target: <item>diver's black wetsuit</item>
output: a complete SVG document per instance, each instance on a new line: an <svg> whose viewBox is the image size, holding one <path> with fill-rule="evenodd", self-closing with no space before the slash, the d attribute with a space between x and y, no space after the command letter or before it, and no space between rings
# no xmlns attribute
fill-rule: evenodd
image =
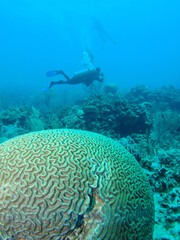
<svg viewBox="0 0 180 240"><path fill-rule="evenodd" d="M66 79L66 81L61 80L57 81L52 81L50 84L49 88L50 88L54 85L59 84L73 84L86 83L84 84L88 87L91 84L96 80L100 82L104 81L103 80L103 73L101 73L101 69L99 68L95 68L97 69L89 70L88 70L82 73L76 74L71 78L69 78L61 69L58 73L58 74L62 74Z"/></svg>

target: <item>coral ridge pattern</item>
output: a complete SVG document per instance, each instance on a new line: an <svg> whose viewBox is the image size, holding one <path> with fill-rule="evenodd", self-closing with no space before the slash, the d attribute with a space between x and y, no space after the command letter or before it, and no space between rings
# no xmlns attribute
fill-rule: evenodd
<svg viewBox="0 0 180 240"><path fill-rule="evenodd" d="M60 129L35 132L16 137L1 144L0 147L0 239L43 239L48 240L69 239L83 239L87 240L96 239L113 240L152 239L154 220L154 210L153 195L146 176L138 163L125 148L115 141L105 136L87 131Z"/></svg>

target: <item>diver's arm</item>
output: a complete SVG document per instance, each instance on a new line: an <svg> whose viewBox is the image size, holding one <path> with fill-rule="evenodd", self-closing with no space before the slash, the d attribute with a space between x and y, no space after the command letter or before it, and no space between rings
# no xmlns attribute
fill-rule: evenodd
<svg viewBox="0 0 180 240"><path fill-rule="evenodd" d="M103 77L97 77L93 80L96 80L100 82L103 82Z"/></svg>

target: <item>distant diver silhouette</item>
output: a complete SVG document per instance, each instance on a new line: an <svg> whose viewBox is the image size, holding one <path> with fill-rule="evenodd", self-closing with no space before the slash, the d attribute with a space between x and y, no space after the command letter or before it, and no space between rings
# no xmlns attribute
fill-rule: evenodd
<svg viewBox="0 0 180 240"><path fill-rule="evenodd" d="M94 65L94 57L90 50L88 49L87 49L83 51L81 61L82 65L86 66L87 68L91 70L95 68Z"/></svg>
<svg viewBox="0 0 180 240"><path fill-rule="evenodd" d="M93 26L97 31L103 42L103 47L106 42L106 39L104 38L108 38L115 46L116 44L115 40L112 39L112 38L107 32L102 25L97 19L93 18Z"/></svg>

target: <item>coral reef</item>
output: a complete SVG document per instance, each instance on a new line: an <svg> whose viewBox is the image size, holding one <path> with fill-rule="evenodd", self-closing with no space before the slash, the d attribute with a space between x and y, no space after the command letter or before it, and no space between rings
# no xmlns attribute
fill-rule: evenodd
<svg viewBox="0 0 180 240"><path fill-rule="evenodd" d="M151 240L153 235L154 215L154 209L153 194L149 183L140 166L132 155L127 152L118 142L104 136L90 132L77 130L48 130L22 135L7 141L0 145L0 221L0 237L14 239L44 239L44 240L65 238L72 239L91 239L118 240L122 239L127 240L132 239L145 240Z"/></svg>
<svg viewBox="0 0 180 240"><path fill-rule="evenodd" d="M33 107L30 108L25 106L17 106L13 107L10 107L5 110L3 110L0 116L0 132L1 136L3 136L9 138L16 136L20 134L26 133L30 131L33 131L42 130L46 128L46 124L41 113L36 109Z"/></svg>
<svg viewBox="0 0 180 240"><path fill-rule="evenodd" d="M105 95L96 95L85 100L82 106L76 107L76 110L72 113L73 107L59 113L59 118L63 126L67 128L77 128L77 126L84 130L94 131L103 134L107 135L111 137L117 137L115 138L126 136L135 132L140 133L146 132L151 126L152 122L151 120L150 106L146 104L136 104L130 103L124 99L121 99L120 97L109 94ZM67 117L64 116L67 115Z"/></svg>
<svg viewBox="0 0 180 240"><path fill-rule="evenodd" d="M143 168L155 193L155 220L154 240L176 240L180 238L179 224L179 210L176 206L180 203L179 195L180 189L179 184L180 154L179 156L180 142L180 89L176 89L171 86L158 89L151 89L141 85L134 87L127 93L120 93L115 84L108 84L104 87L102 95L98 93L99 88L96 89L95 94L88 97L82 101L73 102L67 106L67 91L59 100L59 96L49 92L46 96L37 94L27 105L22 104L22 99L9 98L3 94L1 101L0 124L0 142L4 142L13 137L24 133L46 129L66 128L87 130L103 134L119 141L136 159Z"/></svg>
<svg viewBox="0 0 180 240"><path fill-rule="evenodd" d="M179 232L180 220L180 213L179 209L180 195L180 186L179 188L180 180L179 176L180 174L180 141L178 145L173 145L168 149L166 148L170 145L166 145L165 149L160 147L160 145L156 146L156 151L149 153L148 149L149 147L148 140L146 135L141 135L135 134L131 137L123 138L119 140L122 145L129 151L133 154L143 168L145 172L149 177L149 181L155 192L154 198L155 202L155 221L154 240L164 240L162 239L174 240L179 239L180 231Z"/></svg>
<svg viewBox="0 0 180 240"><path fill-rule="evenodd" d="M10 107L6 110L2 111L1 116L1 120L4 125L7 125L16 123L16 121L17 121L21 122L22 126L26 120L26 118L28 115L28 109L23 106L18 107L16 106L13 107Z"/></svg>
<svg viewBox="0 0 180 240"><path fill-rule="evenodd" d="M119 87L117 84L111 83L109 83L105 85L104 88L104 93L107 94L111 94L116 95Z"/></svg>
<svg viewBox="0 0 180 240"><path fill-rule="evenodd" d="M156 106L156 108L161 108L167 109L168 107L174 110L176 110L180 111L180 89L177 89L172 86L166 87L165 86L160 89L157 89L153 90L143 85L139 85L131 89L131 91L127 94L127 98L132 101L139 102L146 102L144 101L150 102L154 102Z"/></svg>

